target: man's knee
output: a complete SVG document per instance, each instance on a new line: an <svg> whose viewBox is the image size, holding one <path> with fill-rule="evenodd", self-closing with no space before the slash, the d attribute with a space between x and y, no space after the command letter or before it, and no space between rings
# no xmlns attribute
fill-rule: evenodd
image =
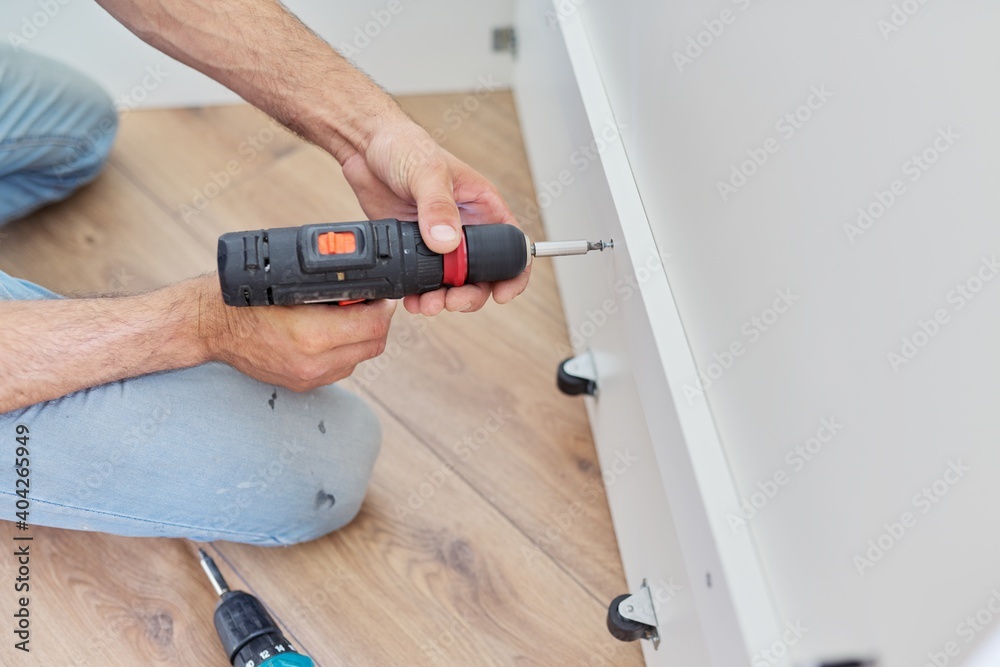
<svg viewBox="0 0 1000 667"><path fill-rule="evenodd" d="M101 104L87 120L79 149L77 153L75 167L72 160L62 168L69 174L75 174L83 182L89 182L97 176L109 157L117 131L119 123L117 114L109 99L106 104Z"/></svg>
<svg viewBox="0 0 1000 667"><path fill-rule="evenodd" d="M118 115L111 98L98 84L66 64L35 54L4 49L0 51L0 97L13 96L19 102L5 119L5 132L0 138L5 147L0 172L9 183L32 195L20 204L22 214L33 208L64 198L77 188L93 180L103 167L111 150L118 127Z"/></svg>
<svg viewBox="0 0 1000 667"><path fill-rule="evenodd" d="M292 497L282 503L275 518L273 535L278 542L287 545L311 541L344 527L355 519L360 512L371 478L373 468L381 447L381 427L373 410L359 397L335 387L330 387L305 395L287 394L285 399L309 401L309 411L320 417L323 427L336 441L328 450L317 452L320 456L310 459L309 469L296 471L294 490L289 490Z"/></svg>
<svg viewBox="0 0 1000 667"><path fill-rule="evenodd" d="M75 98L74 105L80 114L72 136L73 140L72 145L67 146L62 156L51 165L50 173L66 188L67 193L94 180L103 168L110 154L119 125L117 112L110 97L95 83L86 81L84 85L76 85L71 92L67 93Z"/></svg>

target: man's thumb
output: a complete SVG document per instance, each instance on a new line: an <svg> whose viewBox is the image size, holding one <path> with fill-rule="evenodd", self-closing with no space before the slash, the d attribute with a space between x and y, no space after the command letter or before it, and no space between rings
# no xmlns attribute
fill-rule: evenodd
<svg viewBox="0 0 1000 667"><path fill-rule="evenodd" d="M457 204L454 199L453 188L450 176L446 172L423 180L414 190L418 211L418 220L422 237L427 246L435 252L442 254L450 252L459 245L461 230L461 220Z"/></svg>

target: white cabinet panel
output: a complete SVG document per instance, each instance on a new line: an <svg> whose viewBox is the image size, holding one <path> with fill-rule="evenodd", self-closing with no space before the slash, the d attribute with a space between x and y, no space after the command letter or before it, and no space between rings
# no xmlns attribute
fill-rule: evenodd
<svg viewBox="0 0 1000 667"><path fill-rule="evenodd" d="M521 2L517 19L520 47L515 83L522 123L545 225L551 238L615 238L615 252L556 261L572 342L577 349L591 349L598 369L599 399L587 401L631 592L636 592L644 578L656 589L673 580L682 592L661 604L663 642L659 652L644 644L649 665L750 665L750 655L780 634L749 535L730 531L721 512L736 501L735 490L706 404L683 401L683 384L696 382L696 371L648 223L632 179L622 141L633 129L616 121L603 90L582 25L571 16L561 25L550 20L551 3ZM626 451L631 465L619 475L615 465Z"/></svg>
<svg viewBox="0 0 1000 667"><path fill-rule="evenodd" d="M1000 41L1000 6L995 3L867 2L814 3L750 0L701 2L561 1L567 35L580 20L613 116L627 127L620 142L659 253L701 379L681 395L688 406L709 409L737 494L728 508L707 504L707 524L732 523L731 533L752 535L778 625L799 621L808 629L787 651L797 661L878 654L885 666L925 664L955 642L947 664L960 664L996 626L989 604L1000 581L1000 543L992 529L1000 499L1000 447L996 447L1000 314L1000 227L997 223L1000 140ZM585 278L576 274L562 282L572 323L594 307L569 295ZM669 479L666 488L684 556L686 509L677 508ZM556 209L564 199L596 199L578 189L563 195L546 219L563 235ZM554 174L535 173L540 184Z"/></svg>

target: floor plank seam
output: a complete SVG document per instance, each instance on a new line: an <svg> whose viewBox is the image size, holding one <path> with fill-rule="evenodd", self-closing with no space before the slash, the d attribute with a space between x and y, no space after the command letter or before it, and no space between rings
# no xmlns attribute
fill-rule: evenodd
<svg viewBox="0 0 1000 667"><path fill-rule="evenodd" d="M603 608L607 605L599 596L586 585L560 561L534 539L509 515L488 499L478 487L467 478L456 468L452 466L452 472L478 496L492 508L532 545L539 551L582 590ZM421 435L416 433L404 421L400 419L397 413L367 389L359 389L371 400L380 406L408 432L429 451L431 455L445 465L450 465Z"/></svg>
<svg viewBox="0 0 1000 667"><path fill-rule="evenodd" d="M245 588L245 590L253 595L264 605L267 610L282 628L288 633L288 637L293 642L295 647L303 653L312 657L316 654L311 652L297 637L291 626L282 619L281 615L276 612L254 588L252 585L238 569L217 543L213 542L210 544L212 548L227 565L240 581ZM318 662L316 667L321 667ZM312 659L316 662L315 658Z"/></svg>

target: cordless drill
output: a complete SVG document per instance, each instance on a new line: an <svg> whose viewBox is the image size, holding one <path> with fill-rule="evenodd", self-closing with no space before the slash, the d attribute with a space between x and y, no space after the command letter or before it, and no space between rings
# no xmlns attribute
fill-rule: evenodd
<svg viewBox="0 0 1000 667"><path fill-rule="evenodd" d="M316 667L310 658L295 651L281 633L274 621L257 598L243 591L231 591L212 558L199 548L200 562L220 598L214 614L214 624L229 661L235 667Z"/></svg>
<svg viewBox="0 0 1000 667"><path fill-rule="evenodd" d="M456 287L469 283L509 280L521 274L534 256L572 255L613 247L613 242L564 241L532 243L517 227L506 224L465 225L457 249L441 256L425 245L416 222L387 219L371 221L313 224L297 227L227 233L219 237L218 266L224 302L231 306L286 305L335 302L344 305L364 300L391 299L432 291L444 286Z"/></svg>

